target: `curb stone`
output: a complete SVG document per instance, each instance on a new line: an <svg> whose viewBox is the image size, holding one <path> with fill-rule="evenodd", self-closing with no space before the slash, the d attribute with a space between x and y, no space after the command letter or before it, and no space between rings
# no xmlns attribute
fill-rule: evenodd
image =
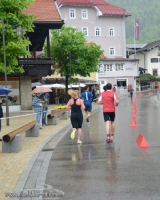
<svg viewBox="0 0 160 200"><path fill-rule="evenodd" d="M57 146L60 141L67 133L71 131L72 128L70 122L63 127L58 130L47 139L43 142L33 155L31 159L30 159L17 184L13 192L15 194L20 193L21 191L37 189L38 190L43 191L46 177L48 168L50 162L51 156L52 158L53 151L42 152L42 148L43 150L45 147L53 149ZM30 197L26 197L22 198L14 197L15 200L41 200L44 198L40 197L34 197L36 198ZM100 106L96 106L98 107L94 109L92 113L93 114L99 110L100 108ZM53 143L51 146L51 139ZM12 200L12 198L9 199Z"/></svg>

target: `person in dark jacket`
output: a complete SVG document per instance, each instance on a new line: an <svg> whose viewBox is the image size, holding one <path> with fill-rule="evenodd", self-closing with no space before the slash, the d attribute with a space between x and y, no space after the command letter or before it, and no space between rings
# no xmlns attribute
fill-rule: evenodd
<svg viewBox="0 0 160 200"><path fill-rule="evenodd" d="M3 113L2 104L2 100L0 100L0 132L2 128L1 118L3 118Z"/></svg>

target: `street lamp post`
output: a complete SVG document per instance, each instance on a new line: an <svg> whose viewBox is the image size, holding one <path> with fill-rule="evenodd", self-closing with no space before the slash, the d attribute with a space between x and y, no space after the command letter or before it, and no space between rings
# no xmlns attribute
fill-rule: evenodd
<svg viewBox="0 0 160 200"><path fill-rule="evenodd" d="M6 62L6 52L5 37L4 23L4 19L2 19L2 32L3 42L4 56L4 69L5 79L5 83L6 89L8 84L7 77ZM6 94L6 123L8 127L9 125L9 109L8 98L8 94Z"/></svg>
<svg viewBox="0 0 160 200"><path fill-rule="evenodd" d="M7 89L8 85L7 75L6 62L6 50L5 37L5 33L4 22L4 18L2 18L2 35L3 41L4 57L4 66L5 82L5 86ZM8 98L8 94L6 94L6 125L9 126L9 105ZM20 36L22 35L22 28L19 26L18 26L17 31L17 35ZM15 25L17 26L19 24Z"/></svg>

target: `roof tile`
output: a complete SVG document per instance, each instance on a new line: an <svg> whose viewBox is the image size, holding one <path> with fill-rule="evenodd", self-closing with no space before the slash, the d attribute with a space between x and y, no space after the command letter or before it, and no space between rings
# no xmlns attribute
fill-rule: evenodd
<svg viewBox="0 0 160 200"><path fill-rule="evenodd" d="M23 11L24 13L37 16L36 20L34 21L52 21L57 22L62 21L61 17L60 16L56 6L53 0L34 0L34 3L33 4L28 6L28 9Z"/></svg>
<svg viewBox="0 0 160 200"><path fill-rule="evenodd" d="M125 9L115 6L109 3L104 0L57 0L57 2L59 6L62 5L78 5L91 6L95 6L101 11L103 15L109 15L126 16L130 16L130 14L125 11Z"/></svg>

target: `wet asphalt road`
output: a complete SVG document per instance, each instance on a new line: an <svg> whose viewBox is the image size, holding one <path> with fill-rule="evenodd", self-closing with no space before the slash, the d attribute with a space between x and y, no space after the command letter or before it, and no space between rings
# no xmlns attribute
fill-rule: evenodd
<svg viewBox="0 0 160 200"><path fill-rule="evenodd" d="M45 183L50 185L54 188L65 192L64 197L58 198L64 200L153 200L160 200L160 133L159 129L160 125L160 107L151 102L148 92L142 97L138 98L137 103L137 117L136 121L138 125L136 128L131 128L130 125L132 121L132 106L130 98L124 96L120 98L120 104L116 111L116 128L114 144L106 144L106 138L105 127L101 109L92 116L90 122L90 126L89 128L84 120L83 125L83 145L77 145L76 140L71 140L69 133L63 138L53 152L48 171ZM142 133L150 146L150 148L139 148L135 142L140 133Z"/></svg>

